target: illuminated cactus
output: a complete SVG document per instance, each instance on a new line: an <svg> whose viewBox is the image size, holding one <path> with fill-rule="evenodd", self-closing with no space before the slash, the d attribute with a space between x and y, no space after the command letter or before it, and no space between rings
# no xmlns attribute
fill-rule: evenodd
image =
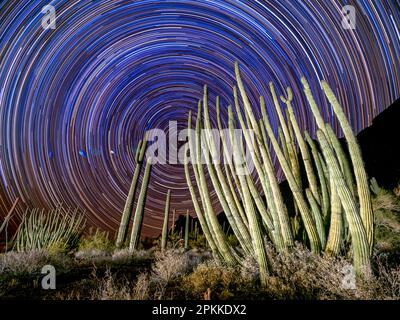
<svg viewBox="0 0 400 320"><path fill-rule="evenodd" d="M364 225L368 240L371 251L372 249L374 237L374 220L367 174L365 170L361 152L357 139L347 119L345 114L336 97L326 81L322 81L321 84L326 96L331 104L340 124L347 142L350 155L356 180L358 195L360 206L360 214Z"/></svg>
<svg viewBox="0 0 400 320"><path fill-rule="evenodd" d="M135 157L136 165L130 188L125 205L118 232L117 236L116 245L117 247L121 247L125 243L133 210L134 203L137 186L142 166L143 160L145 154L147 143L147 134L146 132L144 139L140 141L137 148Z"/></svg>
<svg viewBox="0 0 400 320"><path fill-rule="evenodd" d="M161 250L163 251L166 249L168 236L168 223L170 207L171 190L169 189L168 189L166 201L165 205L164 218L162 233L161 242Z"/></svg>
<svg viewBox="0 0 400 320"><path fill-rule="evenodd" d="M148 157L146 164L145 170L142 183L141 188L138 199L134 217L132 230L129 248L132 250L136 250L140 241L141 230L146 200L148 186L150 178L151 171L152 165L152 159Z"/></svg>
<svg viewBox="0 0 400 320"><path fill-rule="evenodd" d="M370 259L369 261L370 250L367 235L361 218L358 211L356 203L346 182L337 160L332 149L329 144L327 139L321 130L317 130L317 135L321 148L329 169L329 172L332 178L346 215L346 218L349 224L349 229L351 236L355 272L359 275L368 275L370 272Z"/></svg>
<svg viewBox="0 0 400 320"><path fill-rule="evenodd" d="M184 246L185 250L188 250L189 248L189 219L190 215L189 214L189 210L187 210L186 215L185 227L185 231Z"/></svg>

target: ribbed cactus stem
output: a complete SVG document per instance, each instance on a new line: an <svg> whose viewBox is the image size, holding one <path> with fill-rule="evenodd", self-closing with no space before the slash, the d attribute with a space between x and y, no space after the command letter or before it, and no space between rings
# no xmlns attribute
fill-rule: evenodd
<svg viewBox="0 0 400 320"><path fill-rule="evenodd" d="M185 231L184 246L185 250L188 250L189 248L189 223L190 219L189 210L187 210L186 215L185 227Z"/></svg>
<svg viewBox="0 0 400 320"><path fill-rule="evenodd" d="M264 192L268 198L270 192L271 193L274 201L267 204L271 206L271 213L274 220L275 236L283 238L284 247L289 248L293 246L294 242L289 218L287 214L287 210L283 200L277 179L275 169L271 161L271 157L269 153L268 145L264 144L261 130L255 117L243 83L240 74L238 63L235 63L235 72L238 85L245 109L249 116L250 121L254 130L263 162L266 175L259 173L264 170L257 169L260 178L269 179L264 181ZM242 119L240 108L237 102L237 95L234 87L235 102L237 114L245 133L245 137L248 147L251 142L246 136L245 126Z"/></svg>
<svg viewBox="0 0 400 320"><path fill-rule="evenodd" d="M172 234L174 234L175 230L176 213L176 209L174 208L172 211L173 214L172 215L171 233Z"/></svg>
<svg viewBox="0 0 400 320"><path fill-rule="evenodd" d="M146 164L145 170L142 183L141 188L138 199L134 217L132 230L130 242L130 247L129 245L130 250L136 250L140 241L141 230L146 200L152 165L152 159L148 157Z"/></svg>
<svg viewBox="0 0 400 320"><path fill-rule="evenodd" d="M254 194L251 193L248 185L249 179L248 181L249 175L238 174L238 177L240 181L240 186L242 191L243 197L243 201L249 224L249 228L254 249L254 254L258 263L260 270L260 276L262 284L265 285L268 274L267 258L262 234L254 206L253 201ZM238 144L236 137L234 137L233 128L233 115L230 108L229 110L229 126L233 150L234 161L236 164L240 163L243 155L241 150ZM267 224L268 224L269 228L273 228L272 221L266 217L264 217Z"/></svg>
<svg viewBox="0 0 400 320"><path fill-rule="evenodd" d="M323 222L322 215L320 209L320 207L316 201L312 192L308 187L306 190L306 196L310 205L314 218L319 236L321 244L322 250L324 250L326 243L326 238L325 227Z"/></svg>
<svg viewBox="0 0 400 320"><path fill-rule="evenodd" d="M171 191L169 188L168 190L165 204L164 219L162 232L161 245L161 250L163 251L166 249L168 236L168 225L170 206Z"/></svg>
<svg viewBox="0 0 400 320"><path fill-rule="evenodd" d="M206 140L212 155L211 159L208 159L207 164L208 171L213 185L223 210L234 233L243 249L248 253L252 252L251 244L250 246L251 238L249 232L243 221L237 208L231 191L227 182L224 174L219 163L219 151L217 148L215 138L211 131L212 129L208 105L208 93L207 86L204 86L203 107L204 105L204 125L206 136Z"/></svg>
<svg viewBox="0 0 400 320"><path fill-rule="evenodd" d="M325 125L326 129L326 133L333 148L338 158L341 169L344 174L345 178L350 190L351 190L354 195L354 193L355 181L354 183L353 173L346 155L339 140L335 134L330 124L326 123Z"/></svg>
<svg viewBox="0 0 400 320"><path fill-rule="evenodd" d="M270 82L269 85L275 108L278 116L279 122L283 132L285 140L287 144L287 149L290 163L289 163L295 178L300 188L302 187L300 167L299 165L295 143L290 134L289 131L288 125L285 120L282 112L278 98L276 93L275 88L272 82ZM287 99L281 98L282 101L289 106L290 106L293 99L293 95L292 91L289 87L287 90Z"/></svg>
<svg viewBox="0 0 400 320"><path fill-rule="evenodd" d="M366 232L371 252L372 251L374 236L374 220L367 174L364 165L360 148L358 144L357 139L343 110L336 97L327 82L322 81L321 84L326 96L331 104L340 124L347 142L350 155L356 180L360 207L360 213Z"/></svg>
<svg viewBox="0 0 400 320"><path fill-rule="evenodd" d="M199 220L200 226L206 239L209 244L214 256L218 259L220 256L218 249L213 236L210 230L204 214L197 198L196 192L192 183L189 168L188 162L184 162L185 175L189 191L191 195L192 200L196 214ZM189 148L186 144L186 155ZM191 118L191 116L188 117Z"/></svg>
<svg viewBox="0 0 400 320"><path fill-rule="evenodd" d="M289 161L290 161L289 153L288 152L287 143L285 138L281 127L279 125L278 128L278 136L281 143L281 146L286 159ZM262 122L262 119L261 120Z"/></svg>
<svg viewBox="0 0 400 320"><path fill-rule="evenodd" d="M307 142L311 149L311 152L315 166L317 170L318 178L320 183L321 195L320 194L321 202L321 207L322 213L324 218L326 218L329 212L330 202L329 194L328 189L327 182L322 165L320 157L320 153L311 137L307 131L305 131L304 134Z"/></svg>
<svg viewBox="0 0 400 320"><path fill-rule="evenodd" d="M197 162L196 166L198 170L198 175L199 179L198 184L200 189L199 192L202 193L202 199L205 203L204 202L205 211L207 216L211 231L215 240L220 253L226 263L231 264L236 262L236 258L233 254L231 249L227 243L225 237L214 210L210 196L208 184L206 179L203 165L201 161L202 150L201 127L201 104L199 107L196 123L196 150Z"/></svg>
<svg viewBox="0 0 400 320"><path fill-rule="evenodd" d="M146 132L144 139L139 141L139 143L136 152L135 161L136 159L136 165L130 188L122 215L120 224L117 236L116 245L117 247L121 247L125 243L127 236L130 222L133 210L134 202L139 178L146 149L147 143L147 134Z"/></svg>
<svg viewBox="0 0 400 320"><path fill-rule="evenodd" d="M284 205L281 197L280 196L280 191L277 187L278 183L268 155L258 136L259 148L255 148L254 143L247 130L240 108L236 88L234 88L235 105L237 114L245 139L246 143L251 155L257 172L260 178L260 181L264 191L271 214L273 222L273 225L274 243L279 251L285 249L285 244L282 233L281 224L279 217L278 210L283 210ZM250 190L253 196L259 194L253 189L257 189L252 184L252 177L250 177L245 179L245 183L247 182L248 186L254 190ZM268 225L268 216L266 210L262 210L260 213L265 223ZM258 152L261 151L263 160L265 160L269 170L267 170L266 165L262 166ZM244 155L244 149L238 146L239 151L236 153ZM256 203L261 204L259 198L255 199ZM277 202L280 199L281 206L277 206ZM231 119L233 116L230 109ZM232 132L232 139L235 139ZM275 199L273 190L275 190Z"/></svg>
<svg viewBox="0 0 400 320"><path fill-rule="evenodd" d="M221 119L220 110L219 97L217 97L216 107L218 130L219 128L224 155L226 161L224 164L225 171L230 190L235 202L236 207L244 224L247 225L248 223L246 215L244 211L243 206L239 199L237 195L236 190L241 194L240 187L240 183L237 177L233 166L231 153L228 146L227 138L225 135L225 131L223 128ZM233 183L230 177L231 175L233 179Z"/></svg>
<svg viewBox="0 0 400 320"><path fill-rule="evenodd" d="M310 241L311 250L315 253L319 253L321 249L321 245L318 233L312 213L304 197L302 190L299 186L295 178L290 166L288 162L285 158L283 153L274 134L267 115L265 105L264 97L260 97L261 108L263 114L264 124L280 164L290 187L304 223L306 231Z"/></svg>
<svg viewBox="0 0 400 320"><path fill-rule="evenodd" d="M318 191L318 187L317 180L315 175L312 161L310 153L308 149L305 141L302 134L301 130L297 121L292 107L289 104L288 109L289 116L300 150L302 156L305 169L310 188L312 193L313 197L319 206L321 204L321 200Z"/></svg>
<svg viewBox="0 0 400 320"><path fill-rule="evenodd" d="M329 230L326 248L325 247L325 252L332 256L338 256L342 247L344 233L343 217L342 207L339 196L336 189L333 178L330 179L331 201L331 208Z"/></svg>
<svg viewBox="0 0 400 320"><path fill-rule="evenodd" d="M340 166L329 144L327 139L321 130L317 130L317 135L321 148L329 169L329 172L335 185L349 225L349 230L351 235L353 252L354 266L355 270L358 275L370 273L370 259L369 261L370 250L366 233L363 223L358 211L356 203L353 198L350 190L340 169Z"/></svg>

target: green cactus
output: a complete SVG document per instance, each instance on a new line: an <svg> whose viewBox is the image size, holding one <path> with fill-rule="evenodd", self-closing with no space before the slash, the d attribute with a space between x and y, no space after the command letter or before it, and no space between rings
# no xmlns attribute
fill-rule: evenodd
<svg viewBox="0 0 400 320"><path fill-rule="evenodd" d="M138 147L136 151L136 157L135 155L136 165L133 177L130 188L125 205L119 228L117 235L116 246L121 247L125 243L127 236L130 222L133 210L134 203L137 186L142 166L143 160L145 153L147 145L147 134L146 132L144 139L139 141Z"/></svg>
<svg viewBox="0 0 400 320"><path fill-rule="evenodd" d="M171 190L169 188L168 190L165 204L164 219L162 232L161 243L161 250L163 251L166 249L168 236L168 223L170 207Z"/></svg>
<svg viewBox="0 0 400 320"><path fill-rule="evenodd" d="M211 152L213 161L207 161L206 165L215 191L219 199L220 203L236 237L244 250L248 253L253 252L250 244L251 240L249 232L240 215L227 181L219 163L219 159L215 159L216 155L219 155L214 137L211 131L212 129L208 105L208 93L207 86L204 86L203 108L204 116L204 125L207 143Z"/></svg>
<svg viewBox="0 0 400 320"><path fill-rule="evenodd" d="M302 134L298 123L295 117L293 109L290 104L288 107L288 111L290 119L300 150L302 156L305 169L307 177L309 184L313 197L319 206L321 203L320 196L319 196L317 180L314 172L312 160L308 149L305 141Z"/></svg>
<svg viewBox="0 0 400 320"><path fill-rule="evenodd" d="M323 154L328 166L330 175L331 175L345 213L349 225L349 229L351 236L355 272L359 275L370 273L370 259L369 261L370 250L367 235L355 201L341 171L339 163L326 137L321 130L317 130L317 135Z"/></svg>
<svg viewBox="0 0 400 320"><path fill-rule="evenodd" d="M226 241L225 236L219 223L216 215L211 201L209 189L208 184L206 180L204 168L201 159L202 152L201 125L201 105L199 105L196 123L196 151L195 153L197 158L196 161L196 167L198 171L198 179L197 184L203 197L206 216L213 236L216 241L217 247L221 255L225 261L229 264L235 263L237 260L229 246Z"/></svg>
<svg viewBox="0 0 400 320"><path fill-rule="evenodd" d="M328 216L330 206L330 202L329 191L327 185L327 181L324 172L320 157L320 153L311 137L307 131L305 131L304 134L307 142L311 149L311 153L313 158L313 161L317 170L318 177L320 185L320 188L321 208L324 219Z"/></svg>
<svg viewBox="0 0 400 320"><path fill-rule="evenodd" d="M330 180L331 188L330 186L331 192L331 203L329 231L328 235L327 244L325 250L329 255L334 256L338 256L342 247L343 241L344 232L343 227L343 216L342 207L339 196L336 189L333 178L331 178Z"/></svg>
<svg viewBox="0 0 400 320"><path fill-rule="evenodd" d="M274 222L274 232L279 244L281 237L283 240L284 248L292 248L294 241L291 226L286 207L283 200L277 179L274 166L271 161L271 157L269 153L268 146L264 144L261 130L252 110L244 85L241 78L238 64L236 62L235 67L235 73L239 89L245 109L248 115L256 136L262 159L264 164L263 169L256 169L262 181L264 181L264 192L267 197L271 198L271 193L272 195L273 201L268 202ZM236 111L243 130L244 130L247 146L251 145L251 139L246 138L246 132L244 122L242 119L241 113L236 97L235 99ZM265 170L266 175L259 174ZM260 166L254 161L256 168ZM234 89L234 95L237 96L237 95Z"/></svg>
<svg viewBox="0 0 400 320"><path fill-rule="evenodd" d="M274 134L266 113L265 100L260 96L261 111L262 109L264 124L268 135L271 141L276 154L283 171L287 179L289 185L292 192L302 218L308 236L310 241L311 250L315 253L319 253L321 250L321 244L318 233L312 213L304 197L302 190L299 186L288 162L285 158L283 153Z"/></svg>
<svg viewBox="0 0 400 320"><path fill-rule="evenodd" d="M189 210L187 210L186 215L185 227L185 231L184 246L185 250L188 250L189 248L189 220L190 215L189 214Z"/></svg>
<svg viewBox="0 0 400 320"><path fill-rule="evenodd" d="M129 246L130 250L136 250L140 241L141 230L146 200L147 195L147 191L150 178L151 171L152 165L152 158L149 157L147 160L141 188L138 199L134 217L133 224L130 241L130 245Z"/></svg>
<svg viewBox="0 0 400 320"><path fill-rule="evenodd" d="M331 104L343 131L345 138L347 142L350 155L356 180L360 209L360 213L366 232L371 252L372 251L374 236L374 220L367 174L364 165L360 148L358 144L357 139L342 108L332 90L326 81L322 81L321 84L327 98L330 103Z"/></svg>

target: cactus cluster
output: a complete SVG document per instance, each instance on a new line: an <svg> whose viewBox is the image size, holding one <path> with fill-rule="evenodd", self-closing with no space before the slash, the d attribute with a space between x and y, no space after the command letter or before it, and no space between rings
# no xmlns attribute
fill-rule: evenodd
<svg viewBox="0 0 400 320"><path fill-rule="evenodd" d="M45 249L67 249L76 245L85 226L85 222L84 215L77 209L73 211L69 209L65 210L61 205L47 213L45 210L34 209L26 211L15 235L14 247L16 251L20 252L35 251Z"/></svg>
<svg viewBox="0 0 400 320"><path fill-rule="evenodd" d="M350 155L350 160L330 125L326 123L322 116L306 79L302 79L305 94L318 128L316 135L318 143L312 139L308 132L302 131L295 115L292 90L287 88L285 96L277 96L274 85L270 82L270 92L279 123L277 134L271 125L264 97L260 97L261 118L257 119L256 107L251 103L242 80L238 63L235 63L236 86L233 90L235 115L232 107L228 105L229 122L227 130L223 128L220 116L221 108L218 97L216 101L216 112L220 141L212 135L207 86L204 87L203 99L199 101L194 134L190 136L186 149L192 164L192 176L189 163L185 163L185 175L195 210L201 227L214 256L229 264L239 262L243 253L252 255L259 264L261 282L265 282L268 271L268 260L265 241L269 241L282 253L290 251L296 241L303 241L316 255L324 251L331 255L338 255L351 251L355 269L359 275L370 271L370 258L373 242L373 218L368 181L357 141L343 110L328 84L322 81L321 85L342 129ZM241 250L230 246L220 225L210 197L212 185L232 230L238 240ZM289 205L289 199L285 199L280 188L276 170L272 160L274 154L293 194L293 204ZM219 141L226 160L222 165L216 158ZM250 167L249 160L254 164L255 174L242 174L243 170ZM245 144L236 134L236 128L242 129ZM188 129L192 128L192 113L188 114ZM214 161L201 162L202 156ZM206 172L212 184L207 183ZM286 106L284 113L280 101ZM246 158L246 152L252 157ZM301 168L306 172L303 176Z"/></svg>
<svg viewBox="0 0 400 320"><path fill-rule="evenodd" d="M144 160L148 139L147 132L143 139L139 143L135 154L136 165L130 188L125 205L121 219L116 241L116 247L122 247L128 239L129 226L134 208L134 203L140 175ZM148 186L150 178L152 165L152 159L147 157L142 183L139 194L135 210L131 234L129 241L129 248L133 250L137 249L139 243L145 206Z"/></svg>

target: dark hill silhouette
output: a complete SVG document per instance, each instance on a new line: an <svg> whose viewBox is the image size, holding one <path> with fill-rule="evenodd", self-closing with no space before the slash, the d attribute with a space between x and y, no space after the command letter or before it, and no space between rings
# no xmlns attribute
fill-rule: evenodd
<svg viewBox="0 0 400 320"><path fill-rule="evenodd" d="M373 119L372 125L361 131L357 136L361 147L366 169L370 177L375 177L380 185L387 189L393 189L400 181L400 98L389 107Z"/></svg>

